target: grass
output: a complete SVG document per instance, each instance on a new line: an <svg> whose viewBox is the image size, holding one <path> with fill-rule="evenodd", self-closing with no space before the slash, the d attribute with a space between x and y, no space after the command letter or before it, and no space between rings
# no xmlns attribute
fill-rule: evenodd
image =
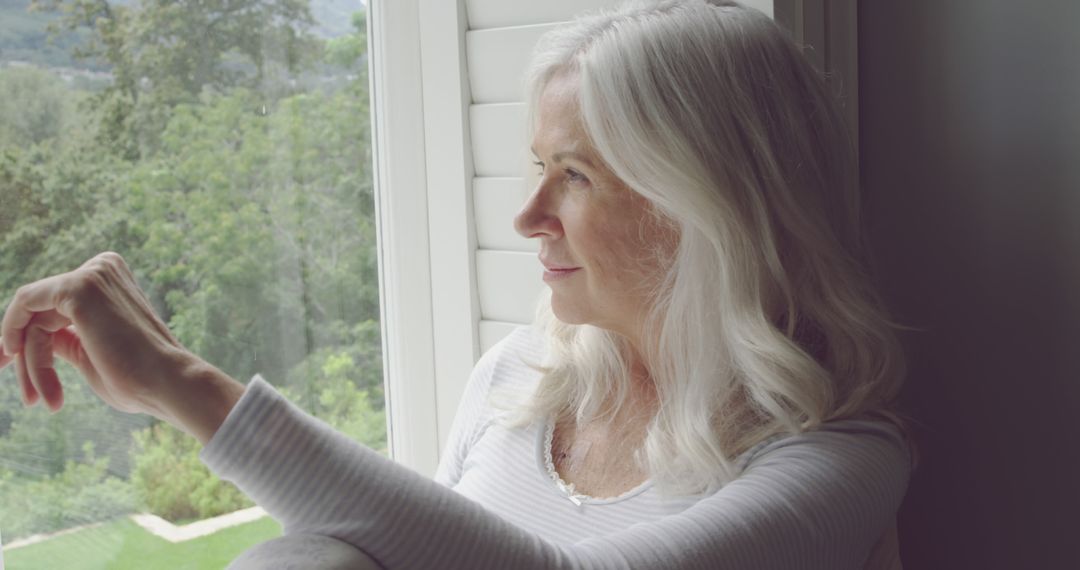
<svg viewBox="0 0 1080 570"><path fill-rule="evenodd" d="M256 544L281 535L280 525L268 516L256 521L225 529L208 536L174 544L149 533L126 517L100 526L61 536L36 544L4 552L5 570L46 570L62 569L85 570L196 570L224 568L243 551Z"/></svg>

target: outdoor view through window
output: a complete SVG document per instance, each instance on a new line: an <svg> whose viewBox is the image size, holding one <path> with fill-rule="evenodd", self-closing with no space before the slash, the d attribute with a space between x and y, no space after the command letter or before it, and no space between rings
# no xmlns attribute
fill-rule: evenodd
<svg viewBox="0 0 1080 570"><path fill-rule="evenodd" d="M371 448L386 451L368 94L365 5L355 0L0 0L0 302L5 308L18 286L74 267L108 249L123 255L162 318L186 346L241 382L259 374L302 407ZM12 366L0 374L0 526L7 569L141 569L223 568L245 548L279 535L282 529L232 486L213 477L198 459L198 442L161 422L109 410L68 365L58 363L65 392L65 408L53 415L42 405L24 408Z"/></svg>

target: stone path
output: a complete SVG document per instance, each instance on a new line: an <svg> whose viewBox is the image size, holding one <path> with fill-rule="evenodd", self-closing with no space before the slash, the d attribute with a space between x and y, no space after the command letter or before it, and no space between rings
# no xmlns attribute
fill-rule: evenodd
<svg viewBox="0 0 1080 570"><path fill-rule="evenodd" d="M170 542L177 543L212 534L222 529L257 520L267 515L261 507L254 507L180 526L152 514L141 514L131 515L132 519L144 529Z"/></svg>

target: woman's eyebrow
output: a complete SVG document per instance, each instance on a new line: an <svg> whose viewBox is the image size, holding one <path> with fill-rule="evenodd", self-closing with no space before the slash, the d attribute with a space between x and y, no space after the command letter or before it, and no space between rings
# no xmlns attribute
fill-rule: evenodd
<svg viewBox="0 0 1080 570"><path fill-rule="evenodd" d="M591 167L594 166L592 161L585 155L581 153L573 151L560 151L552 155L553 162L560 162L566 158L572 158L584 163ZM534 156L539 156L535 149L536 148L529 148Z"/></svg>
<svg viewBox="0 0 1080 570"><path fill-rule="evenodd" d="M589 166L593 166L592 161L588 157L583 154L575 152L559 152L554 154L552 158L556 162L561 162L565 158L572 158L584 163Z"/></svg>

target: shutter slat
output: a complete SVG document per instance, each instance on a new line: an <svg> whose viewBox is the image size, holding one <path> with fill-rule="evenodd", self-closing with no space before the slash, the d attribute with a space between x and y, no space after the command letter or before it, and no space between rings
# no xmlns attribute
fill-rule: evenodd
<svg viewBox="0 0 1080 570"><path fill-rule="evenodd" d="M466 51L468 59L468 73L473 104L515 102L523 100L523 78L534 46L543 34L554 28L558 24L542 24L466 32Z"/></svg>
<svg viewBox="0 0 1080 570"><path fill-rule="evenodd" d="M476 104L470 107L470 124L475 173L479 177L520 177L529 157L525 139L525 109L522 103Z"/></svg>
<svg viewBox="0 0 1080 570"><path fill-rule="evenodd" d="M523 323L531 322L534 316L536 303L544 285L542 278L543 269L536 254L530 253L480 250L476 253L477 281L481 312L481 319Z"/></svg>
<svg viewBox="0 0 1080 570"><path fill-rule="evenodd" d="M480 249L517 251L522 252L538 252L538 244L536 239L527 239L518 234L513 228L513 219L528 197L528 191L522 178L475 178L473 182L474 218L476 222L477 244Z"/></svg>

